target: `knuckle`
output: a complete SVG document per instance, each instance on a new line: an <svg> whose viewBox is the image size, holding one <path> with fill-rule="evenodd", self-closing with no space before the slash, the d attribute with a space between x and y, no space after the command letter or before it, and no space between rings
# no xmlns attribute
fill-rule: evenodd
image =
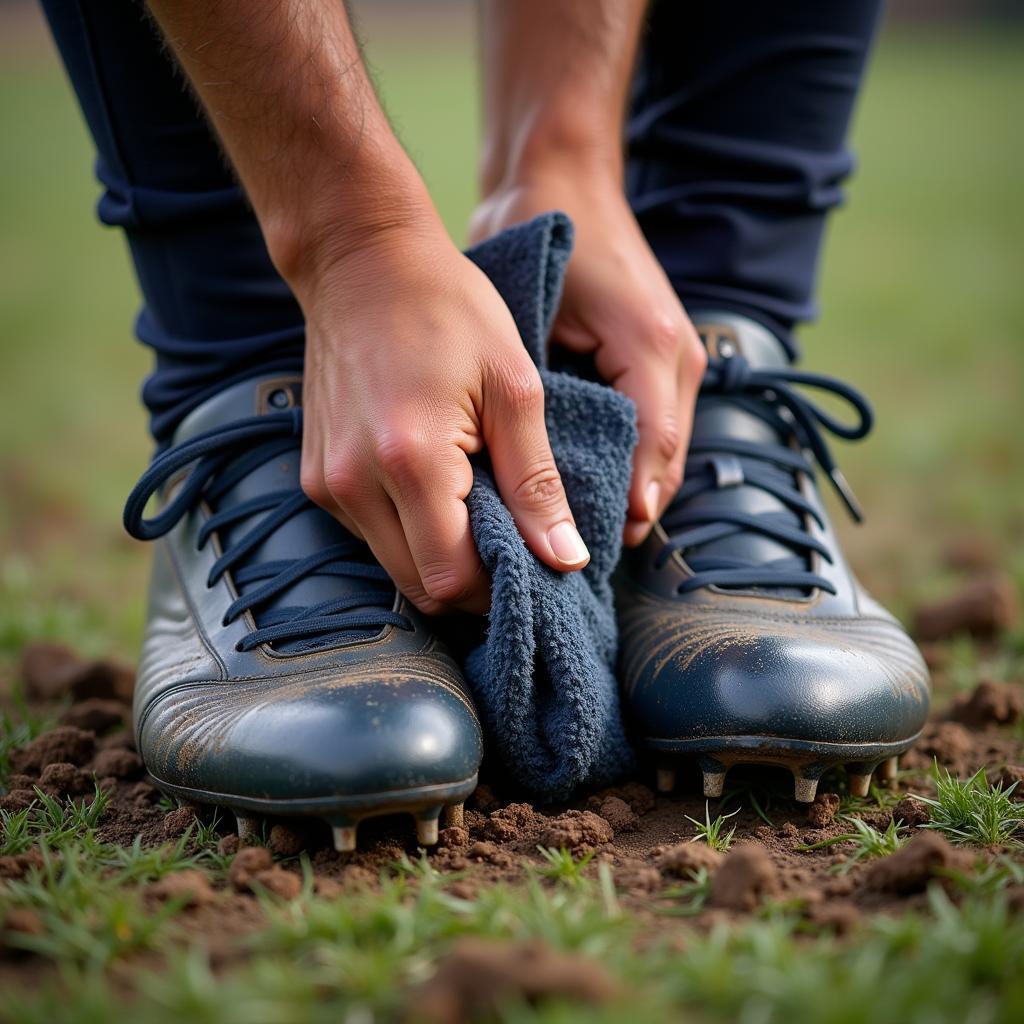
<svg viewBox="0 0 1024 1024"><path fill-rule="evenodd" d="M335 457L325 468L322 475L322 485L329 499L342 506L352 502L359 495L361 474L353 459L346 457Z"/></svg>
<svg viewBox="0 0 1024 1024"><path fill-rule="evenodd" d="M387 473L394 477L404 478L416 475L424 465L429 445L425 438L416 431L407 429L391 429L379 433L374 442L374 456Z"/></svg>
<svg viewBox="0 0 1024 1024"><path fill-rule="evenodd" d="M499 373L499 384L507 403L514 412L523 413L531 413L543 407L544 392L539 374L532 363L517 363L504 366Z"/></svg>
<svg viewBox="0 0 1024 1024"><path fill-rule="evenodd" d="M692 329L687 332L688 338L682 354L684 367L687 371L695 376L702 375L707 365L708 359L707 352L698 335Z"/></svg>
<svg viewBox="0 0 1024 1024"><path fill-rule="evenodd" d="M546 513L560 509L565 500L563 487L559 473L553 462L543 462L534 467L519 484L515 489L513 497L517 504L537 513Z"/></svg>
<svg viewBox="0 0 1024 1024"><path fill-rule="evenodd" d="M639 334L646 348L667 360L675 360L684 341L684 326L676 315L662 311L651 310Z"/></svg>
<svg viewBox="0 0 1024 1024"><path fill-rule="evenodd" d="M462 572L455 566L448 564L439 564L435 566L425 566L421 572L422 583L427 597L442 605L452 605L464 601L470 594L470 578L466 573Z"/></svg>
<svg viewBox="0 0 1024 1024"><path fill-rule="evenodd" d="M676 453L679 447L681 439L681 434L679 422L676 416L669 414L663 416L651 433L651 446L663 459L671 459Z"/></svg>
<svg viewBox="0 0 1024 1024"><path fill-rule="evenodd" d="M323 508L329 507L332 503L331 495L324 479L323 473L317 469L303 467L300 472L300 486L307 497L317 505Z"/></svg>

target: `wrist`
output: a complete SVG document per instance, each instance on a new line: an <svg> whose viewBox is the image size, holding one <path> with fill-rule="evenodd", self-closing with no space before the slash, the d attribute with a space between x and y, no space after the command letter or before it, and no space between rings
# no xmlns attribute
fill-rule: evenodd
<svg viewBox="0 0 1024 1024"><path fill-rule="evenodd" d="M316 287L322 278L335 276L335 268L358 259L362 253L400 247L404 239L443 230L425 186L408 157L396 142L390 153L364 154L342 166L337 163L304 178L301 195L291 195L276 209L259 217L268 248L276 268L297 295Z"/></svg>
<svg viewBox="0 0 1024 1024"><path fill-rule="evenodd" d="M552 179L605 182L621 190L623 180L624 158L620 126L607 123L607 117L579 115L568 118L552 110L524 120L519 129L508 133L497 132L485 140L480 169L481 190L484 195L514 185Z"/></svg>

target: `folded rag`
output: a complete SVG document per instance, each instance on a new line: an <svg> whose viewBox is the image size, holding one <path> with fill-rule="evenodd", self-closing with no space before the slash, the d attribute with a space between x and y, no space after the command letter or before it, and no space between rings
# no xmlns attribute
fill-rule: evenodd
<svg viewBox="0 0 1024 1024"><path fill-rule="evenodd" d="M492 579L492 603L485 641L469 653L464 667L495 749L511 778L545 800L565 799L581 784L603 785L631 768L633 758L621 719L615 670L617 632L610 579L620 555L636 429L633 403L611 388L547 367L547 342L561 293L564 272L572 247L572 224L564 214L550 213L508 230L466 253L489 277L511 310L526 347L539 368L545 392L545 414L550 443L579 529L591 553L591 563L581 572L563 574L546 567L527 549L484 464L475 467L475 481L467 502L475 541Z"/></svg>

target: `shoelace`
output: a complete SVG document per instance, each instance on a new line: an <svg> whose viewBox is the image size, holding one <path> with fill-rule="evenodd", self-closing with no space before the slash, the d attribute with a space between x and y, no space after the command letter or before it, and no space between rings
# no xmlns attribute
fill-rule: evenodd
<svg viewBox="0 0 1024 1024"><path fill-rule="evenodd" d="M301 558L251 563L250 556L278 529L296 515L316 507L298 487L274 491L217 511L218 502L243 478L269 460L296 449L302 430L302 409L291 410L239 420L198 435L159 454L142 475L126 501L123 522L128 533L140 540L153 540L169 532L185 515L202 503L214 510L197 534L197 546L201 549L213 534L256 516L262 516L240 539L225 547L210 569L207 585L212 586L229 571L238 590L253 582L260 584L233 601L224 614L224 625L260 607L302 579L314 576L345 577L359 582L359 589L312 606L267 609L258 615L258 626L235 646L243 652L264 644L288 644L294 653L331 646L347 640L368 638L387 625L412 630L410 619L393 611L394 586L384 569L374 561L367 546L353 536ZM172 500L153 518L144 518L145 505L173 475L195 463Z"/></svg>
<svg viewBox="0 0 1024 1024"><path fill-rule="evenodd" d="M855 521L864 518L850 487L834 462L821 428L847 440L859 440L869 434L874 419L870 405L856 389L832 377L786 368L754 369L741 354L710 360L701 387L701 394L723 396L766 421L784 437L796 437L800 451L782 444L756 443L723 436L702 438L692 443L685 466L685 481L660 522L669 537L655 563L661 568L676 551L683 552L694 574L677 588L681 594L712 585L730 588L819 588L835 594L835 587L824 577L809 570L807 561L813 552L832 563L829 549L803 527L805 515L824 528L821 516L798 490L798 474L815 475L811 458L824 470ZM753 486L773 496L799 518L800 526L793 525L793 517L784 513L751 513L729 508L693 509L692 500L711 491L741 485ZM794 556L761 563L700 551L700 546L749 530L789 547ZM845 400L859 414L856 424L846 425L794 389L798 385L829 392Z"/></svg>

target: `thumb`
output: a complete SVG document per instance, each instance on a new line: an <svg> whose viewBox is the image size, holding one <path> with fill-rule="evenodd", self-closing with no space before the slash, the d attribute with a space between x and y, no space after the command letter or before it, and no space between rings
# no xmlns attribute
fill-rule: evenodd
<svg viewBox="0 0 1024 1024"><path fill-rule="evenodd" d="M525 363L512 373L493 383L485 397L485 436L499 491L529 549L548 566L561 571L579 570L589 562L590 554L576 527L550 446L544 421L544 395L539 375L532 363Z"/></svg>

